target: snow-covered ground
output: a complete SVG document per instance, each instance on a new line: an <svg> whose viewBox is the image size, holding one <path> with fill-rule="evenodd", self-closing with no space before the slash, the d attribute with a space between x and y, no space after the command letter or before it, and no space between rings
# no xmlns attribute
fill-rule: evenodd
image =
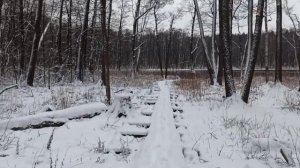
<svg viewBox="0 0 300 168"><path fill-rule="evenodd" d="M282 85L276 85L271 83L256 85L252 90L250 104L245 104L236 96L228 100L222 98L224 91L222 87L213 87L200 84L201 88L183 89L179 81L160 81L144 86L128 86L114 85L113 90L114 103L112 107L107 107L99 102L104 102L104 96L103 88L98 84L85 85L79 84L68 86L55 86L51 90L44 88L21 88L9 90L0 96L0 110L1 114L0 131L0 168L42 168L46 167L57 168L91 168L95 167L112 168L199 168L248 168L291 167L300 165L300 139L300 94L296 88L292 89ZM35 123L46 118L64 122L60 126L14 131L10 130L12 124L19 124L18 127ZM76 117L85 114L98 114L91 117L79 119ZM58 111L44 112L50 109Z"/></svg>

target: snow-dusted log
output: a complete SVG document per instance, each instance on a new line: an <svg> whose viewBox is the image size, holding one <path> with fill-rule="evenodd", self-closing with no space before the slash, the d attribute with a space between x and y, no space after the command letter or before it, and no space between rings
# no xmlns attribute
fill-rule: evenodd
<svg viewBox="0 0 300 168"><path fill-rule="evenodd" d="M83 105L69 108L67 109L50 112L39 113L35 115L27 116L14 119L10 119L1 121L0 124L0 130L8 129L15 130L23 130L33 128L55 127L61 126L65 124L67 121L77 119L87 118L91 118L100 114L107 111L107 107L105 104L101 103L95 103L93 104Z"/></svg>
<svg viewBox="0 0 300 168"><path fill-rule="evenodd" d="M16 85L9 86L5 88L0 91L0 95L4 93L6 91L10 89L18 87L17 83Z"/></svg>

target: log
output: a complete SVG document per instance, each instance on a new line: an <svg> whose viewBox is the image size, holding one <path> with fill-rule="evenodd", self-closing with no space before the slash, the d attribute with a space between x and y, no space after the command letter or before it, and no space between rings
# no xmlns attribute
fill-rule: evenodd
<svg viewBox="0 0 300 168"><path fill-rule="evenodd" d="M101 114L107 111L107 106L101 103L95 103L93 104L83 105L62 110L55 111L44 113L39 113L35 115L32 115L23 117L19 117L19 118L0 121L0 130L4 130L9 129L15 131L30 129L39 129L49 127L59 127L71 120L74 120L86 118L92 118Z"/></svg>
<svg viewBox="0 0 300 168"><path fill-rule="evenodd" d="M0 95L4 93L4 92L13 88L17 88L18 87L17 83L16 85L12 85L5 88L0 91Z"/></svg>

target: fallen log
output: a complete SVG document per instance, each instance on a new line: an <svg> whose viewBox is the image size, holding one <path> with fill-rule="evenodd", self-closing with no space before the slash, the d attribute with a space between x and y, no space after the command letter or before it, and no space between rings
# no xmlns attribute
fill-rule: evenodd
<svg viewBox="0 0 300 168"><path fill-rule="evenodd" d="M20 130L33 129L38 129L48 127L58 127L63 125L67 122L71 120L86 118L92 118L101 114L107 111L107 106L102 103L95 103L93 104L83 105L62 110L55 111L44 113L39 113L35 115L27 116L14 119L4 120L5 121L0 121L0 130L4 130L8 129L16 131Z"/></svg>
<svg viewBox="0 0 300 168"><path fill-rule="evenodd" d="M17 83L16 85L9 86L5 88L0 91L0 95L4 93L4 92L13 88L17 88L18 87Z"/></svg>

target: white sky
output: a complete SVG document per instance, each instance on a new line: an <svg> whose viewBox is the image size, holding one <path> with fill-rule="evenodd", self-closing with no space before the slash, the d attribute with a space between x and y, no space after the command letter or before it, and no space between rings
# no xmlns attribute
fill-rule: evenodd
<svg viewBox="0 0 300 168"><path fill-rule="evenodd" d="M180 28L189 31L191 26L191 14L186 12L184 12L183 16L175 22L175 27L178 28ZM166 6L164 10L169 12L176 11L177 8L181 8L182 10L187 11L186 5L182 5L187 2L190 1L192 2L192 0L174 0L174 4ZM288 0L289 6L294 6L294 13L298 15L300 18L300 0ZM293 25L292 24L289 18L288 18L283 9L283 27L285 28L289 28ZM276 26L276 14L273 14L272 17L272 21L269 22L269 29L271 30L275 30ZM168 28L169 23L167 22L169 21L164 21L163 26L163 27ZM247 29L246 22L244 22L244 28L242 28L242 31L246 32ZM236 27L234 27L234 32L237 32ZM201 3L199 3L200 9L201 7ZM283 4L284 2L286 0L283 0Z"/></svg>

